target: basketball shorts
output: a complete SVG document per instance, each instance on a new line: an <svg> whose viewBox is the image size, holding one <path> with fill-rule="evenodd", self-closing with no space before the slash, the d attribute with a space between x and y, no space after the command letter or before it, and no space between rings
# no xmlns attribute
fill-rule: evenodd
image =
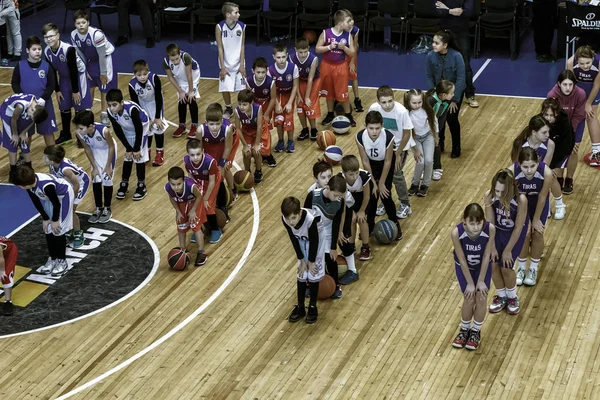
<svg viewBox="0 0 600 400"><path fill-rule="evenodd" d="M15 270L18 253L17 245L13 245L4 250L3 254L5 262L5 274L1 278L4 289L11 288L14 283L14 270Z"/></svg>
<svg viewBox="0 0 600 400"><path fill-rule="evenodd" d="M212 157L216 160L218 165L223 157L225 148L224 144L213 145L208 143L203 143L204 152ZM235 158L236 153L240 143L240 140L237 132L235 132L233 136L232 145L227 161L230 167Z"/></svg>
<svg viewBox="0 0 600 400"><path fill-rule="evenodd" d="M350 57L346 57L346 61L348 65L348 74L349 80L353 81L358 79L357 74L357 56L355 56L353 62ZM354 73L350 68L350 64L354 64Z"/></svg>
<svg viewBox="0 0 600 400"><path fill-rule="evenodd" d="M247 84L246 80L243 76L239 71L228 71L228 73L223 80L219 80L219 93L226 92L239 92L246 88Z"/></svg>
<svg viewBox="0 0 600 400"><path fill-rule="evenodd" d="M297 280L303 282L318 282L324 278L325 272L325 253L321 252L321 245L320 243L315 262L316 271L314 274L309 270L297 275ZM304 255L304 259L308 265L309 244L309 240L299 240L300 246Z"/></svg>
<svg viewBox="0 0 600 400"><path fill-rule="evenodd" d="M60 111L68 111L73 108L78 111L91 109L93 101L89 89L89 82L85 73L79 73L79 84L80 90L79 92L81 99L79 106L73 101L72 92L72 86L68 76L59 76L59 89L63 97L63 98L58 105Z"/></svg>
<svg viewBox="0 0 600 400"><path fill-rule="evenodd" d="M118 89L118 76L115 72L114 61L111 55L106 56L107 60L107 73L108 83L105 85L102 84L100 77L100 66L98 62L92 64L88 64L87 67L88 73L91 79L90 83L90 87L98 87L101 93L106 93L112 89Z"/></svg>
<svg viewBox="0 0 600 400"><path fill-rule="evenodd" d="M48 113L48 118L45 120L31 127L29 131L29 135L33 137L34 131L41 135L50 135L58 130L55 113L53 105L52 98L46 101L45 107Z"/></svg>
<svg viewBox="0 0 600 400"><path fill-rule="evenodd" d="M271 154L271 136L266 123L267 122L263 123L261 138L260 143L261 156L266 157ZM252 148L255 142L257 133L255 129L242 128L242 134L247 144L250 149Z"/></svg>
<svg viewBox="0 0 600 400"><path fill-rule="evenodd" d="M125 162L133 162L137 164L141 164L145 163L149 161L148 144L147 140L147 136L143 135L142 142L140 149L141 156L139 160L135 160L130 154L126 153L123 160ZM127 136L128 143L133 147L135 139Z"/></svg>
<svg viewBox="0 0 600 400"><path fill-rule="evenodd" d="M506 248L512 234L512 230L509 231L500 229L496 225L495 244L499 259L497 265L502 266L502 262L501 260L502 254ZM517 259L524 245L527 234L529 230L529 223L527 219L520 234L518 239L511 252L513 260ZM514 264L510 268L514 268Z"/></svg>
<svg viewBox="0 0 600 400"><path fill-rule="evenodd" d="M59 234L54 233L50 225L48 225L48 229L44 234L52 234L55 236L61 236L66 234L73 229L73 212L74 194L72 189L69 184L68 194L58 198L61 202L61 211L59 216L60 230ZM44 210L48 216L52 216L53 212L53 205L49 200L41 199Z"/></svg>
<svg viewBox="0 0 600 400"><path fill-rule="evenodd" d="M152 136L155 134L163 134L168 127L168 123L164 117L164 110L165 109L161 110L160 116L163 124L163 128L161 130L154 122L154 117L156 114L156 101L148 102L144 102L140 101L140 105L150 118L150 125L148 135Z"/></svg>
<svg viewBox="0 0 600 400"><path fill-rule="evenodd" d="M113 186L114 170L116 165L117 153L118 149L117 144L113 137L113 142L115 149L110 165L112 170L110 174L105 173L105 168L107 164L109 154L108 150L104 151L92 148L92 152L94 159L94 165L91 165L91 168L95 166L99 173L99 175L91 176L92 182L95 183L102 183L103 186ZM80 138L82 141L81 136L80 134Z"/></svg>
<svg viewBox="0 0 600 400"><path fill-rule="evenodd" d="M15 154L19 148L21 152L25 154L30 153L31 148L30 147L31 143L20 140L16 146L11 142L11 138L19 136L19 133L26 129L31 122L31 120L25 120L20 118L17 122L17 132L12 132L11 117L9 117L4 115L1 117L2 121L2 146L10 152ZM30 138L32 130L29 130L27 134Z"/></svg>
<svg viewBox="0 0 600 400"><path fill-rule="evenodd" d="M223 179L220 173L217 173L215 180L215 184L208 198L208 207L205 208L205 215L214 215L216 211L217 197L219 192L220 186L223 180ZM196 183L199 187L201 191L203 196L205 195L207 188L208 190L209 180L202 180L201 181L197 180Z"/></svg>
<svg viewBox="0 0 600 400"><path fill-rule="evenodd" d="M86 174L82 175L84 176L79 177L79 190L74 199L73 204L76 205L80 204L88 190L90 185L90 177Z"/></svg>
<svg viewBox="0 0 600 400"><path fill-rule="evenodd" d="M565 156L554 168L555 169L562 169L567 168L567 165L569 160L569 156Z"/></svg>
<svg viewBox="0 0 600 400"><path fill-rule="evenodd" d="M321 79L320 77L313 81L313 83L309 97L312 104L310 107L305 104L304 100L306 96L307 81L299 81L299 87L297 105L297 111L298 115L306 115L307 118L312 119L316 119L321 117L320 103L319 99L321 90Z"/></svg>
<svg viewBox="0 0 600 400"><path fill-rule="evenodd" d="M460 286L462 292L464 292L468 283L459 263L455 261L455 268L456 276ZM481 271L481 264L479 266L473 269L469 266L469 271L471 275L473 282L477 284ZM487 270L486 274L484 278L484 282L489 289L491 284L492 270L491 265Z"/></svg>
<svg viewBox="0 0 600 400"><path fill-rule="evenodd" d="M270 100L268 100L263 103L259 103L261 106L261 110L263 113L263 119L264 119L268 118L269 122L268 123L268 127L269 131L273 129L273 122L272 120L273 116L273 112L270 113L270 115L267 115L267 110L269 106Z"/></svg>
<svg viewBox="0 0 600 400"><path fill-rule="evenodd" d="M589 98L590 93L593 87L593 83L582 82L578 82L577 85L583 89L586 95L586 99ZM596 96L596 97L592 103L592 105L596 105L600 104L600 91Z"/></svg>
<svg viewBox="0 0 600 400"><path fill-rule="evenodd" d="M333 64L326 61L322 61L320 67L321 91L321 95L326 97L327 100L336 100L339 102L343 102L348 101L349 97L348 92L348 63L344 62L337 64Z"/></svg>
<svg viewBox="0 0 600 400"><path fill-rule="evenodd" d="M528 196L528 213L529 221L532 222L536 209L538 198L538 196ZM549 200L549 196L548 196L541 212L540 218L542 225L546 226L547 219L548 217L550 204Z"/></svg>
<svg viewBox="0 0 600 400"><path fill-rule="evenodd" d="M200 70L192 70L192 80L193 92L196 99L200 98L199 88L200 78ZM187 93L189 91L189 87L187 79L185 76L182 78L178 76L176 78L177 82L182 89Z"/></svg>
<svg viewBox="0 0 600 400"><path fill-rule="evenodd" d="M585 128L585 125L586 123L584 118L578 125L575 131L575 143L578 144L582 142Z"/></svg>
<svg viewBox="0 0 600 400"><path fill-rule="evenodd" d="M282 126L284 131L294 131L294 113L293 115L294 104L292 104L292 111L288 112L285 111L285 107L288 102L290 98L290 92L287 93L281 93L277 95L277 100L281 105L282 109L282 113L278 113L274 112L274 116L273 120L274 126Z"/></svg>
<svg viewBox="0 0 600 400"><path fill-rule="evenodd" d="M190 201L186 202L177 203L179 211L183 214L184 217L181 221L176 219L177 227L178 232L187 232L191 228L193 232L197 232L201 230L202 226L207 220L206 215L206 211L202 203L197 207L193 218L189 219L189 213L193 206L194 201Z"/></svg>

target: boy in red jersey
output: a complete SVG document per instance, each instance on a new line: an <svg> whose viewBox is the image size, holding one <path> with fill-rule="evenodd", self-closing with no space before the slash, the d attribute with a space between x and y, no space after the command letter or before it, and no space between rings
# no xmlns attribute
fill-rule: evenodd
<svg viewBox="0 0 600 400"><path fill-rule="evenodd" d="M297 107L298 116L303 128L297 140L306 140L309 136L309 129L307 123L307 118L310 125L310 137L311 141L316 141L318 131L316 128L316 119L321 117L320 103L319 99L321 88L321 81L319 71L317 67L318 63L318 58L309 51L309 43L305 38L301 38L296 41L295 53L290 56L290 60L299 68L299 83Z"/></svg>
<svg viewBox="0 0 600 400"><path fill-rule="evenodd" d="M275 103L274 123L277 129L278 138L278 142L275 148L275 152L284 152L293 153L295 149L293 137L294 129L294 116L293 112L296 94L298 90L298 82L299 74L298 67L293 63L288 61L288 55L287 48L281 44L277 44L273 50L273 57L276 63L269 67L268 73L273 79L275 83L277 95ZM287 132L287 145L284 144L284 131Z"/></svg>

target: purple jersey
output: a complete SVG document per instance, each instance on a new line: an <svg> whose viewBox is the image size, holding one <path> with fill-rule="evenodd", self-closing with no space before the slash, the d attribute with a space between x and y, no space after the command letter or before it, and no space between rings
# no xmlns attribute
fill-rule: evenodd
<svg viewBox="0 0 600 400"><path fill-rule="evenodd" d="M548 147L549 139L544 142L542 142L535 150L538 156L539 160L539 161L543 161L547 153L548 149ZM532 148L528 141L528 140L524 142L522 146L523 148L527 147L531 147Z"/></svg>
<svg viewBox="0 0 600 400"><path fill-rule="evenodd" d="M49 46L44 49L44 53L47 59L54 69L58 72L59 78L59 82L65 79L70 81L69 70L67 63L67 53L70 48L75 48L72 45L61 41L55 53ZM81 80L82 74L87 79L86 73L87 73L86 65L80 56L79 52L75 51L77 68Z"/></svg>
<svg viewBox="0 0 600 400"><path fill-rule="evenodd" d="M307 81L308 79L312 64L316 57L315 55L309 52L307 58L301 63L296 52L294 54L290 55L289 60L298 67L299 73L299 79L303 81ZM315 80L320 77L320 73L317 67L313 80Z"/></svg>
<svg viewBox="0 0 600 400"><path fill-rule="evenodd" d="M358 26L354 25L353 26L350 32L350 36L351 34L353 38L353 40L358 32L359 34L359 30Z"/></svg>
<svg viewBox="0 0 600 400"><path fill-rule="evenodd" d="M296 65L291 62L286 62L286 67L281 73L275 64L269 66L268 72L275 82L277 94L288 93L292 91L294 80L294 76L297 75L296 70Z"/></svg>
<svg viewBox="0 0 600 400"><path fill-rule="evenodd" d="M232 123L228 120L223 118L222 123L219 131L216 136L211 133L207 124L208 123L203 123L200 127L201 140L205 143L211 145L221 145L225 143L227 130Z"/></svg>
<svg viewBox="0 0 600 400"><path fill-rule="evenodd" d="M510 232L514 229L518 208L518 202L516 197L511 200L509 209L505 210L502 204L498 198L494 197L492 206L494 210L495 218L495 227L499 230Z"/></svg>
<svg viewBox="0 0 600 400"><path fill-rule="evenodd" d="M71 207L71 203L73 199L69 197L70 184L66 180L52 176L52 175L40 173L36 173L36 183L29 191L35 195L43 201L48 202L50 201L43 189L50 185L54 186L55 191L61 203L61 212L60 219L63 220L67 218L68 214L72 212Z"/></svg>
<svg viewBox="0 0 600 400"><path fill-rule="evenodd" d="M340 43L348 46L349 44L350 33L342 30L341 34L337 35L334 34L331 28L328 29L324 30L324 46L327 46L333 43ZM328 62L332 64L339 64L346 61L346 55L344 51L336 47L328 51L323 54L323 60Z"/></svg>
<svg viewBox="0 0 600 400"><path fill-rule="evenodd" d="M169 182L165 184L165 190L168 194L170 198L174 201L178 203L183 203L192 201L192 202L196 200L196 196L194 195L193 190L194 186L196 186L194 179L190 177L184 177L184 188L182 193L178 194L174 191Z"/></svg>
<svg viewBox="0 0 600 400"><path fill-rule="evenodd" d="M16 106L19 105L23 108L20 118L20 120L28 120L30 119L27 114L27 110L35 100L41 104L43 104L34 95L30 94L15 94L7 97L4 101L0 107L0 115L3 121L10 123L10 119L12 118Z"/></svg>
<svg viewBox="0 0 600 400"><path fill-rule="evenodd" d="M530 197L537 198L543 186L544 182L544 173L546 164L544 162L540 162L536 171L531 179L528 179L525 175L520 166L516 161L513 165L515 178L517 182L519 189L520 193L527 194L529 202L531 202Z"/></svg>
<svg viewBox="0 0 600 400"><path fill-rule="evenodd" d="M237 107L236 109L239 120L243 128L253 130L257 130L257 120L261 106L256 103L252 103L252 111L251 116L243 112Z"/></svg>
<svg viewBox="0 0 600 400"><path fill-rule="evenodd" d="M261 104L261 105L270 101L271 97L271 89L274 83L273 78L267 75L262 83L259 86L256 82L254 75L248 77L247 81L250 88L255 95L254 102Z"/></svg>
<svg viewBox="0 0 600 400"><path fill-rule="evenodd" d="M100 64L97 47L105 47L105 56L108 57L114 52L114 47L110 41L106 37L103 31L97 28L89 26L87 34L83 35L79 34L76 29L71 32L71 43L83 54L89 74L93 77L100 75Z"/></svg>
<svg viewBox="0 0 600 400"><path fill-rule="evenodd" d="M470 270L479 269L482 267L482 260L484 252L490 238L489 233L490 222L486 221L483 226L482 232L480 234L475 240L471 239L465 230L463 222L457 225L460 244L467 261L468 267ZM454 259L457 266L461 266L455 250L454 249Z"/></svg>
<svg viewBox="0 0 600 400"><path fill-rule="evenodd" d="M201 161L198 166L194 165L190 159L189 155L184 156L184 164L187 171L190 176L197 182L204 181L208 181L212 170L218 171L217 165L213 157L205 153L204 153Z"/></svg>
<svg viewBox="0 0 600 400"><path fill-rule="evenodd" d="M54 72L50 70L50 64L44 60L42 60L38 68L32 68L26 59L19 62L19 71L21 78L20 84L21 88L24 93L31 94L39 98L42 96L48 85L47 75ZM51 101L51 95L46 101Z"/></svg>
<svg viewBox="0 0 600 400"><path fill-rule="evenodd" d="M587 71L584 71L578 63L575 55L573 62L573 71L576 77L577 81L577 86L582 87L588 96L593 86L593 83L600 70L600 56L596 55L593 59L591 68Z"/></svg>

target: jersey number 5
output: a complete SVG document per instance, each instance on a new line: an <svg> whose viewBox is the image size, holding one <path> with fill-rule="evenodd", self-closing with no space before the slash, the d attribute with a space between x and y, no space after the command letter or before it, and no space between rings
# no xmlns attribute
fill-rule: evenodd
<svg viewBox="0 0 600 400"><path fill-rule="evenodd" d="M481 255L477 254L467 255L467 263L470 265L475 266L480 264L481 260Z"/></svg>

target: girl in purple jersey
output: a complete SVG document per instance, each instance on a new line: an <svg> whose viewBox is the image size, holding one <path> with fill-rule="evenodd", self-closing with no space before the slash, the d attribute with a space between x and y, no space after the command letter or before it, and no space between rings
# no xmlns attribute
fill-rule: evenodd
<svg viewBox="0 0 600 400"><path fill-rule="evenodd" d="M550 124L544 119L542 115L535 115L530 120L527 127L514 139L511 154L511 160L516 161L522 148L529 147L536 151L540 159L548 164L551 162L553 155L555 146L553 141L549 139L550 133Z"/></svg>
<svg viewBox="0 0 600 400"><path fill-rule="evenodd" d="M463 213L463 222L454 227L451 233L454 250L455 272L464 296L462 308L460 330L452 345L457 348L465 347L470 350L477 350L481 339L480 332L486 314L487 304L487 296L491 280L491 258L495 237L495 226L485 219L483 208L475 202L467 206Z"/></svg>
<svg viewBox="0 0 600 400"><path fill-rule="evenodd" d="M486 220L494 223L497 231L494 242L495 246L492 252L492 276L497 292L488 311L495 314L506 307L509 314L514 315L519 313L520 307L517 295L516 276L514 269L514 261L518 256L523 246L528 228L527 209L527 198L525 194L520 194L513 172L508 169L502 169L497 172L492 180L491 188L485 193L484 198Z"/></svg>
<svg viewBox="0 0 600 400"><path fill-rule="evenodd" d="M549 210L549 195L550 187L554 179L551 169L543 162L539 161L538 155L532 148L523 148L518 157L517 162L508 168L514 173L520 192L526 194L528 201L528 214L530 225L525 242L517 263L517 286L524 284L528 286L534 286L537 281L538 264L541 258L544 246L544 232ZM531 258L529 270L526 275L527 257Z"/></svg>

